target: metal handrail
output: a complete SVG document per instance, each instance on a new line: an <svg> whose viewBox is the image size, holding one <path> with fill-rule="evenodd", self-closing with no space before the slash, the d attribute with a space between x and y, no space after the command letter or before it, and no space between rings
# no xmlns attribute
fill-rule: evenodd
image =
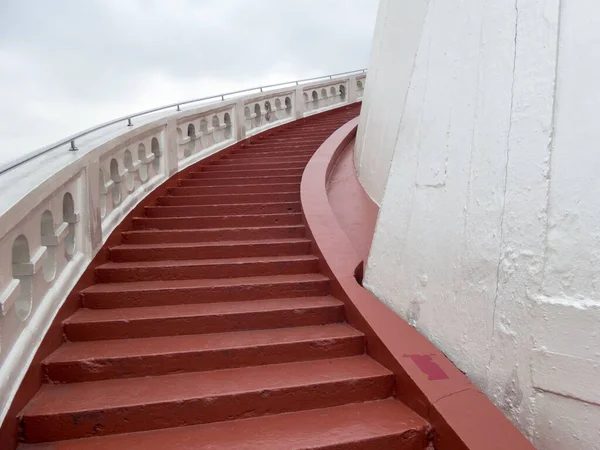
<svg viewBox="0 0 600 450"><path fill-rule="evenodd" d="M165 110L176 107L176 111L180 111L181 106L204 101L221 98L221 102L225 100L225 97L258 90L262 92L267 89L289 85L301 85L299 84L324 79L332 79L336 77L358 73L365 73L367 69L360 69L335 74L303 79L251 88L215 95L197 99L182 101L124 116L92 127L47 146L25 155L12 161L0 166L0 175L28 161L57 148L70 143L69 151L77 151L76 140L91 133L121 122L127 121L127 126L133 126L131 120L138 117Z"/></svg>

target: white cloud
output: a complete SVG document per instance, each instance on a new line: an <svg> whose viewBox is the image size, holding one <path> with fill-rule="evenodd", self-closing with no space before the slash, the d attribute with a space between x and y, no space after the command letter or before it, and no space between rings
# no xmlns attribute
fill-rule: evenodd
<svg viewBox="0 0 600 450"><path fill-rule="evenodd" d="M367 65L378 0L224 0L220 2L204 0L0 0L0 162L50 143L86 127L131 112L187 98L193 98L230 90L361 68Z"/></svg>

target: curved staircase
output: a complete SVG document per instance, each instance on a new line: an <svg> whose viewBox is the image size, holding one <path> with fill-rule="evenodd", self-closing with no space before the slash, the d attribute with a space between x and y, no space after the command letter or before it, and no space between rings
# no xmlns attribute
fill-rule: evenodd
<svg viewBox="0 0 600 450"><path fill-rule="evenodd" d="M329 279L320 272L319 259L311 253L311 240L307 237L300 202L300 182L304 167L317 148L334 130L358 114L359 107L346 107L320 117L309 118L297 125L278 129L192 171L153 206L146 207L145 216L133 219L134 228L122 233L122 243L109 249L110 261L96 269L96 284L80 292L84 307L63 323L66 342L43 363L46 383L21 414L21 449L280 449L377 450L430 448L429 424L394 397L394 375L367 355L364 336L345 322L344 303L331 296Z"/></svg>

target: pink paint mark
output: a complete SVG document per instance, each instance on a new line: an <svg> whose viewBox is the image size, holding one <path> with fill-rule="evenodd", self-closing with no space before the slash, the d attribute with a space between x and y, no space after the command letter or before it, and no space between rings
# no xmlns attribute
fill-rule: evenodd
<svg viewBox="0 0 600 450"><path fill-rule="evenodd" d="M449 377L443 369L436 363L435 363L430 355L424 354L426 355L404 355L407 357L413 360L413 361L421 371L427 375L430 381L434 381L446 379L449 379Z"/></svg>

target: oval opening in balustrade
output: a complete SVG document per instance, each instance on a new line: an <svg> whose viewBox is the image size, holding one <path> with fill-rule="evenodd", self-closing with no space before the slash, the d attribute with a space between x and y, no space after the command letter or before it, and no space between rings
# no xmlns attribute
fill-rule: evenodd
<svg viewBox="0 0 600 450"><path fill-rule="evenodd" d="M142 182L145 182L148 178L148 171L147 164L144 162L148 160L147 159L146 149L144 144L140 143L138 146L138 158L141 162L140 166L138 170L139 175Z"/></svg>
<svg viewBox="0 0 600 450"><path fill-rule="evenodd" d="M208 133L208 125L206 120L204 119L203 118L200 122L200 133L204 134Z"/></svg>
<svg viewBox="0 0 600 450"><path fill-rule="evenodd" d="M333 97L337 96L337 92L335 87L332 86L330 89L330 95Z"/></svg>
<svg viewBox="0 0 600 450"><path fill-rule="evenodd" d="M127 189L131 192L134 188L135 184L134 172L133 159L130 151L126 150L124 153L124 164L127 171L125 176Z"/></svg>
<svg viewBox="0 0 600 450"><path fill-rule="evenodd" d="M363 84L361 80L357 80L357 89L360 91L364 90L363 89Z"/></svg>
<svg viewBox="0 0 600 450"><path fill-rule="evenodd" d="M119 169L117 160L113 158L110 162L110 175L113 182L112 189L112 197L113 205L115 206L119 204L121 200L121 191Z"/></svg>
<svg viewBox="0 0 600 450"><path fill-rule="evenodd" d="M261 116L261 108L259 104L257 102L254 107L255 119L254 117L255 126L260 126L262 117Z"/></svg>
<svg viewBox="0 0 600 450"><path fill-rule="evenodd" d="M65 239L65 249L67 258L70 258L75 252L76 247L75 234L76 230L75 229L77 221L75 215L75 207L73 198L71 194L67 192L63 197L63 221L68 223L68 233Z"/></svg>
<svg viewBox="0 0 600 450"><path fill-rule="evenodd" d="M346 88L344 85L340 85L339 87L340 97L340 98L343 103L346 99Z"/></svg>
<svg viewBox="0 0 600 450"><path fill-rule="evenodd" d="M247 105L244 109L244 114L245 118L249 120L251 115L250 109Z"/></svg>
<svg viewBox="0 0 600 450"><path fill-rule="evenodd" d="M229 113L225 113L224 116L225 129L224 130L225 137L226 139L230 139L232 135L232 130L231 119Z"/></svg>
<svg viewBox="0 0 600 450"><path fill-rule="evenodd" d="M98 187L100 191L100 218L104 219L106 215L106 181L104 178L104 173L101 168L98 174Z"/></svg>
<svg viewBox="0 0 600 450"><path fill-rule="evenodd" d="M19 293L15 303L15 308L18 318L23 321L27 319L32 309L33 296L32 281L32 273L29 272L31 260L30 251L27 239L24 235L19 235L15 240L12 247L12 271L13 278L19 280Z"/></svg>
<svg viewBox="0 0 600 450"><path fill-rule="evenodd" d="M159 142L157 138L152 138L151 143L151 151L154 155L154 159L152 163L155 173L158 173L160 169L160 159L162 154Z"/></svg>
<svg viewBox="0 0 600 450"><path fill-rule="evenodd" d="M313 108L316 109L319 107L319 100L317 92L313 90L312 92L312 96Z"/></svg>
<svg viewBox="0 0 600 450"><path fill-rule="evenodd" d="M195 144L194 140L196 139L196 134L194 125L190 123L188 126L187 131L187 135L190 139L184 151L184 157L190 157L193 152L195 148Z"/></svg>
<svg viewBox="0 0 600 450"><path fill-rule="evenodd" d="M265 111L265 119L268 123L271 119L272 111L271 103L268 101L266 101L264 105Z"/></svg>
<svg viewBox="0 0 600 450"><path fill-rule="evenodd" d="M220 124L219 117L215 114L212 119L212 125L213 139L215 143L221 141Z"/></svg>
<svg viewBox="0 0 600 450"><path fill-rule="evenodd" d="M187 135L190 139L194 140L196 136L195 129L194 125L190 123L187 128Z"/></svg>
<svg viewBox="0 0 600 450"><path fill-rule="evenodd" d="M52 281L56 274L56 258L55 245L50 245L47 241L55 236L55 228L52 214L49 210L45 210L41 217L41 229L42 245L46 245L46 256L43 265L43 271L44 279L48 282Z"/></svg>
<svg viewBox="0 0 600 450"><path fill-rule="evenodd" d="M99 173L99 180L100 202L100 215L102 219L106 216L107 208L105 190L106 192L106 182L103 171L100 168Z"/></svg>
<svg viewBox="0 0 600 450"><path fill-rule="evenodd" d="M285 105L286 114L289 116L292 114L292 102L290 98L291 97L286 97L284 101Z"/></svg>

